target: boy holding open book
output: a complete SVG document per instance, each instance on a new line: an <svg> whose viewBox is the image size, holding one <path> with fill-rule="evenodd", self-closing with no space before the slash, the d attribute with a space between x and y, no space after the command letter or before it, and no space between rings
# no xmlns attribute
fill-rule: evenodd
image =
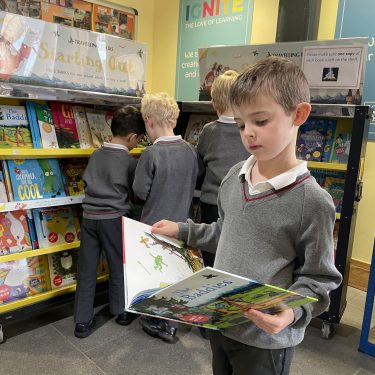
<svg viewBox="0 0 375 375"><path fill-rule="evenodd" d="M260 61L249 68L239 76L231 88L231 104L244 146L251 155L249 159L234 166L222 181L218 196L219 219L211 224L196 224L190 220L185 223L176 223L164 220L153 225L154 233L176 237L186 241L188 245L216 253L215 268L319 299L316 303L282 311L273 315L263 313L253 308L248 309L243 314L255 324L237 326L221 331L209 331L213 358L213 371L214 375L229 374L289 374L294 348L303 340L305 329L311 319L324 311L329 305L329 293L340 285L342 278L334 264L333 241L333 229L335 221L335 209L330 195L322 189L308 171L306 162L296 159L295 148L298 128L307 120L311 109L308 83L301 69L288 59L277 57L270 57Z"/></svg>

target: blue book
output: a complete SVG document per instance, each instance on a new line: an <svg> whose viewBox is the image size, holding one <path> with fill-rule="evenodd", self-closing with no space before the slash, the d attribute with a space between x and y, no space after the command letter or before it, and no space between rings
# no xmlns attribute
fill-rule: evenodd
<svg viewBox="0 0 375 375"><path fill-rule="evenodd" d="M35 110L35 104L31 102L26 102L25 107L26 107L27 115L29 120L33 143L34 148L42 148L40 132Z"/></svg>
<svg viewBox="0 0 375 375"><path fill-rule="evenodd" d="M31 245L33 249L37 249L39 248L37 235L35 225L33 218L32 210L26 210L26 216L30 239Z"/></svg>
<svg viewBox="0 0 375 375"><path fill-rule="evenodd" d="M15 201L19 201L39 199L61 197L66 196L64 189L63 181L59 165L58 159L29 159L27 160L9 160L7 161L12 188Z"/></svg>

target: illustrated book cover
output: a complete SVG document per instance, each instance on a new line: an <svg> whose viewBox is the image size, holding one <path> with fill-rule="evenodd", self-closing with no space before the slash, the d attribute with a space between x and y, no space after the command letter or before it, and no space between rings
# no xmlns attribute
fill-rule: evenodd
<svg viewBox="0 0 375 375"><path fill-rule="evenodd" d="M7 160L11 184L15 201L19 201L48 198L61 197L66 196L64 189L64 187L58 159L27 159L23 160Z"/></svg>
<svg viewBox="0 0 375 375"><path fill-rule="evenodd" d="M345 179L343 178L331 177L326 177L324 181L324 183L322 187L331 195L335 206L335 209L337 213L341 213L343 199L345 187Z"/></svg>
<svg viewBox="0 0 375 375"><path fill-rule="evenodd" d="M205 124L217 120L217 116L213 115L207 115L193 114L189 116L188 126L187 124L187 126L184 137L185 140L195 146L198 144L198 140L201 133Z"/></svg>
<svg viewBox="0 0 375 375"><path fill-rule="evenodd" d="M336 163L347 163L348 161L350 149L351 139L351 132L346 132L342 131L344 132L336 132L336 133L333 145L331 158L331 162Z"/></svg>
<svg viewBox="0 0 375 375"><path fill-rule="evenodd" d="M55 124L58 124L59 131L59 135L61 139L61 143L64 148L80 148L80 144L78 134L74 113L71 105L66 103L56 102L51 102L51 107L54 120Z"/></svg>
<svg viewBox="0 0 375 375"><path fill-rule="evenodd" d="M6 303L25 298L29 296L44 292L47 290L47 286L45 270L45 262L44 257L30 257L32 258L22 259L6 262L0 262L0 305Z"/></svg>
<svg viewBox="0 0 375 375"><path fill-rule="evenodd" d="M31 131L28 119L26 113L25 107L20 106L0 105L0 148L33 148L33 144Z"/></svg>
<svg viewBox="0 0 375 375"><path fill-rule="evenodd" d="M113 111L107 111L97 110L90 108L85 108L87 118L93 142L94 147L98 148L102 146L104 142L110 142L112 138L111 123L113 115Z"/></svg>
<svg viewBox="0 0 375 375"><path fill-rule="evenodd" d="M77 129L80 146L81 148L85 149L94 147L89 125L87 119L86 115L85 108L82 106L73 105L72 108Z"/></svg>
<svg viewBox="0 0 375 375"><path fill-rule="evenodd" d="M321 161L324 150L325 139L326 133L325 125L325 121L323 120L308 119L303 125L301 125L298 133L296 147L296 155L298 159L312 161Z"/></svg>
<svg viewBox="0 0 375 375"><path fill-rule="evenodd" d="M38 130L34 131L36 134L39 129L42 148L59 148L58 140L54 123L51 110L47 105L36 104L34 103L29 103L30 112L32 112L32 108L34 110L31 121L35 122L34 123L34 127L37 128L38 126Z"/></svg>
<svg viewBox="0 0 375 375"><path fill-rule="evenodd" d="M0 165L0 203L3 203L8 202L8 197L7 193L5 177L3 172L1 164Z"/></svg>
<svg viewBox="0 0 375 375"><path fill-rule="evenodd" d="M84 186L83 175L87 165L87 159L73 159L75 160L67 159L62 159L61 162L61 169L63 174L65 189L66 187L66 193L71 196L84 195Z"/></svg>
<svg viewBox="0 0 375 375"><path fill-rule="evenodd" d="M50 277L51 284L51 288L54 289L65 286L75 283L76 279L77 267L78 253L76 249L69 250L48 254L48 261Z"/></svg>
<svg viewBox="0 0 375 375"><path fill-rule="evenodd" d="M58 207L37 208L33 210L33 218L38 239L39 247L43 248L55 245L70 243L77 240L77 234L72 211L72 208L68 206L64 207L60 206Z"/></svg>
<svg viewBox="0 0 375 375"><path fill-rule="evenodd" d="M29 232L27 219L27 215L25 210L18 210L20 211L15 211L0 213L0 255L5 255L24 251L32 249Z"/></svg>
<svg viewBox="0 0 375 375"><path fill-rule="evenodd" d="M149 226L127 218L123 218L123 241L125 289L125 307L127 311L168 319L212 329L224 329L236 325L251 322L243 316L244 309L255 308L270 314L289 308L293 308L305 304L315 302L315 298L307 297L273 286L264 284L242 277L208 267L202 269L202 264L200 254L197 250L189 248L177 240L152 234Z"/></svg>

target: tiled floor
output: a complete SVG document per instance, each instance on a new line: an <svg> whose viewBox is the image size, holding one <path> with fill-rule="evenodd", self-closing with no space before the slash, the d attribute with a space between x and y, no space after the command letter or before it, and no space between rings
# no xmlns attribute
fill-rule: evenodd
<svg viewBox="0 0 375 375"><path fill-rule="evenodd" d="M140 374L176 374L180 375L211 374L211 356L208 342L202 339L196 328L183 327L178 333L179 341L173 345L163 343L146 335L140 328L136 320L130 327L120 327L109 317L106 306L98 308L99 328L87 339L78 339L73 336L74 323L71 316L60 319L64 314L71 314L73 306L67 305L64 310L54 310L49 314L23 322L17 326L13 325L4 328L8 339L6 343L0 346L0 375L11 375L72 374L76 375L107 374ZM304 342L297 347L291 375L350 375L375 375L375 359L357 351L366 293L349 288L347 299L348 305L340 324L332 338L328 340L321 339L320 321L314 321L308 329Z"/></svg>

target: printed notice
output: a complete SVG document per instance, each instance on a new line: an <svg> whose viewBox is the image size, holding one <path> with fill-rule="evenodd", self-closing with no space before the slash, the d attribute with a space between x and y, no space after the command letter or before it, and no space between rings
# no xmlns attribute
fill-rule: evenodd
<svg viewBox="0 0 375 375"><path fill-rule="evenodd" d="M360 46L330 46L329 48L325 47L305 47L303 50L302 69L309 83L310 88L327 88L358 89L360 85L362 65L363 65L364 48Z"/></svg>

